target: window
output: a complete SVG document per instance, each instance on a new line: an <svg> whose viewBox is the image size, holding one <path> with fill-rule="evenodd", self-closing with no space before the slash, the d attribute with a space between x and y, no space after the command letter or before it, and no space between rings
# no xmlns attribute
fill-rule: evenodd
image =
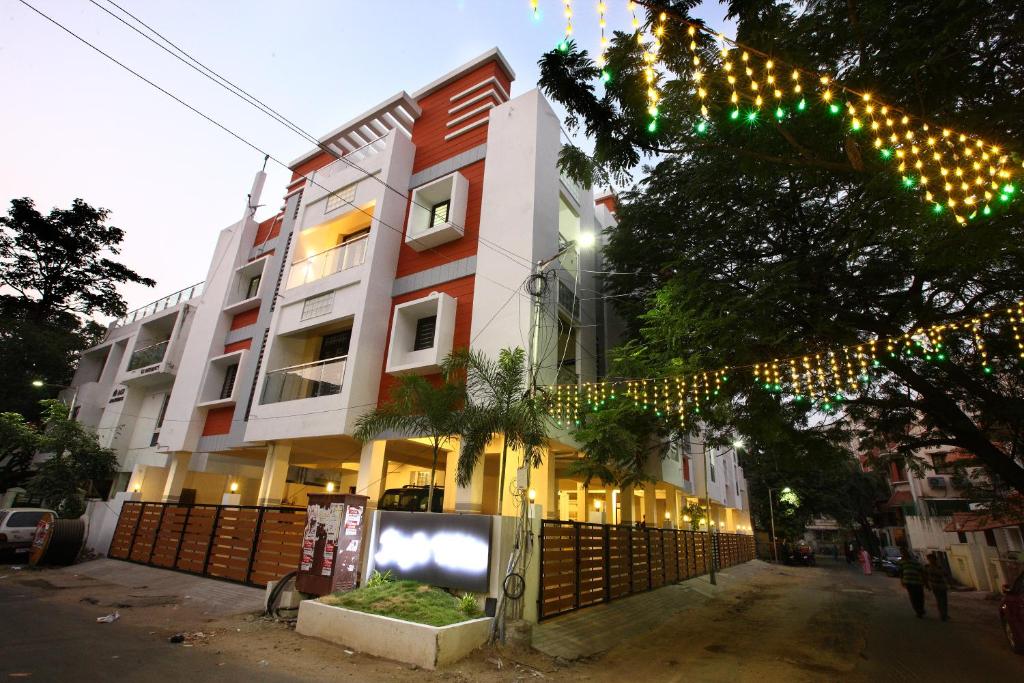
<svg viewBox="0 0 1024 683"><path fill-rule="evenodd" d="M300 321L302 321L323 315L329 313L332 307L333 303L334 292L332 291L320 295L308 298L303 301L303 305L300 317Z"/></svg>
<svg viewBox="0 0 1024 683"><path fill-rule="evenodd" d="M358 183L354 183L339 190L328 196L325 208L325 213L328 213L344 205L351 205L355 198L356 188Z"/></svg>
<svg viewBox="0 0 1024 683"><path fill-rule="evenodd" d="M325 335L322 339L318 360L326 360L348 355L351 336L351 330L346 330L336 333Z"/></svg>
<svg viewBox="0 0 1024 683"><path fill-rule="evenodd" d="M238 369L238 364L234 363L226 368L223 382L219 397L221 399L228 399L232 396Z"/></svg>
<svg viewBox="0 0 1024 683"><path fill-rule="evenodd" d="M686 481L690 481L690 462L688 457L683 457L683 479Z"/></svg>
<svg viewBox="0 0 1024 683"><path fill-rule="evenodd" d="M713 482L717 481L716 480L715 469L714 461L712 460L710 464L710 480Z"/></svg>
<svg viewBox="0 0 1024 683"><path fill-rule="evenodd" d="M369 235L370 231L370 227L369 226L355 232L344 235L339 235L337 244L340 245L346 243L355 241Z"/></svg>
<svg viewBox="0 0 1024 683"><path fill-rule="evenodd" d="M245 299L249 299L257 296L261 279L261 275L256 275L249 280L248 286Z"/></svg>
<svg viewBox="0 0 1024 683"><path fill-rule="evenodd" d="M428 227L432 227L444 224L448 222L450 203L450 199L434 204L431 210L431 215Z"/></svg>
<svg viewBox="0 0 1024 683"><path fill-rule="evenodd" d="M962 531L958 531L957 534L958 542L963 544L967 543L967 538L966 533Z"/></svg>
<svg viewBox="0 0 1024 683"><path fill-rule="evenodd" d="M436 324L436 315L417 319L413 348L413 352L432 348L434 345L434 340Z"/></svg>
<svg viewBox="0 0 1024 683"><path fill-rule="evenodd" d="M19 527L35 527L46 512L25 511L27 512L15 512L11 514L7 520L6 528Z"/></svg>
<svg viewBox="0 0 1024 683"><path fill-rule="evenodd" d="M429 486L429 477L430 473L426 471L416 471L410 473L410 485L417 486Z"/></svg>
<svg viewBox="0 0 1024 683"><path fill-rule="evenodd" d="M993 547L997 546L995 535L993 529L984 529L984 537L988 546Z"/></svg>
<svg viewBox="0 0 1024 683"><path fill-rule="evenodd" d="M157 446L159 434L163 423L169 400L170 393L168 393L163 395L161 406L159 410L153 434L152 433L150 446Z"/></svg>

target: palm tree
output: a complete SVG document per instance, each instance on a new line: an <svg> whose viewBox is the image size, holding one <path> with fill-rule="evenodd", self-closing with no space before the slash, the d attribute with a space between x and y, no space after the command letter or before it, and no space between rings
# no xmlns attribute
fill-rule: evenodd
<svg viewBox="0 0 1024 683"><path fill-rule="evenodd" d="M465 411L462 451L459 458L457 478L460 485L468 485L489 441L499 434L504 436L500 463L498 513L502 510L507 453L510 448L524 450L524 463L531 467L539 467L542 457L541 448L547 436L545 413L540 402L530 394L527 379L525 352L521 348L511 349L501 349L497 360L493 360L478 352L466 349L453 352L445 361L443 368L446 377L465 376L468 400Z"/></svg>
<svg viewBox="0 0 1024 683"><path fill-rule="evenodd" d="M463 431L464 421L465 386L461 382L445 380L437 386L421 376L399 376L398 383L392 388L389 402L358 418L353 435L361 441L371 440L386 432L393 432L410 437L427 437L432 441L433 456L427 502L427 511L432 511L436 468L440 449L455 435Z"/></svg>

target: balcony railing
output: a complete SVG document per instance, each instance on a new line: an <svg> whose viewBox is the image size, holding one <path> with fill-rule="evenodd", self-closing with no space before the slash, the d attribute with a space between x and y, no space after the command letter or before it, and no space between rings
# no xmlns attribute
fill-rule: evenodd
<svg viewBox="0 0 1024 683"><path fill-rule="evenodd" d="M342 244L304 259L293 262L289 273L288 288L294 287L315 281L341 271L362 265L365 259L368 240L368 235Z"/></svg>
<svg viewBox="0 0 1024 683"><path fill-rule="evenodd" d="M115 322L115 326L121 326L152 315L160 311L174 306L181 302L190 300L202 294L205 283L200 282L173 293L135 310L131 311Z"/></svg>
<svg viewBox="0 0 1024 683"><path fill-rule="evenodd" d="M134 351L129 361L128 368L129 371L158 364L162 361L165 355L169 344L169 340L166 340Z"/></svg>
<svg viewBox="0 0 1024 683"><path fill-rule="evenodd" d="M337 394L341 392L347 360L347 356L340 356L335 358L278 369L267 372L260 404L268 404Z"/></svg>

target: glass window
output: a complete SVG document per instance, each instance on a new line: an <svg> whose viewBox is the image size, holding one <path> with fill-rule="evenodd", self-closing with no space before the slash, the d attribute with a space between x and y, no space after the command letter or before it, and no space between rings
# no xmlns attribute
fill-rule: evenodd
<svg viewBox="0 0 1024 683"><path fill-rule="evenodd" d="M219 399L227 399L232 396L238 369L238 364L236 363L226 367L224 379Z"/></svg>
<svg viewBox="0 0 1024 683"><path fill-rule="evenodd" d="M436 315L434 316L425 317L417 320L413 351L418 351L432 348L434 345L434 340L436 325Z"/></svg>
<svg viewBox="0 0 1024 683"><path fill-rule="evenodd" d="M335 333L326 335L322 339L320 351L318 360L325 360L348 355L351 336L351 329Z"/></svg>
<svg viewBox="0 0 1024 683"><path fill-rule="evenodd" d="M428 228L443 224L448 222L450 204L450 200L446 200L434 205L431 210L431 216Z"/></svg>
<svg viewBox="0 0 1024 683"><path fill-rule="evenodd" d="M256 275L250 279L247 289L246 298L248 299L257 296L261 279L261 275Z"/></svg>
<svg viewBox="0 0 1024 683"><path fill-rule="evenodd" d="M15 512L10 515L6 525L8 528L19 527L35 527L45 513L40 511L26 511L24 512Z"/></svg>

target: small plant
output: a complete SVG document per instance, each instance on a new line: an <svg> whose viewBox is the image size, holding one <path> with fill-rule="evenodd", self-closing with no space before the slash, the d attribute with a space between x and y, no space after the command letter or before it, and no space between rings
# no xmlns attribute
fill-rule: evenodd
<svg viewBox="0 0 1024 683"><path fill-rule="evenodd" d="M383 586L394 581L393 573L388 569L383 572L375 571L367 581L365 586L369 588Z"/></svg>
<svg viewBox="0 0 1024 683"><path fill-rule="evenodd" d="M467 593L461 596L458 600L458 606L460 611L469 616L474 616L479 613L479 608L476 597L473 594Z"/></svg>

